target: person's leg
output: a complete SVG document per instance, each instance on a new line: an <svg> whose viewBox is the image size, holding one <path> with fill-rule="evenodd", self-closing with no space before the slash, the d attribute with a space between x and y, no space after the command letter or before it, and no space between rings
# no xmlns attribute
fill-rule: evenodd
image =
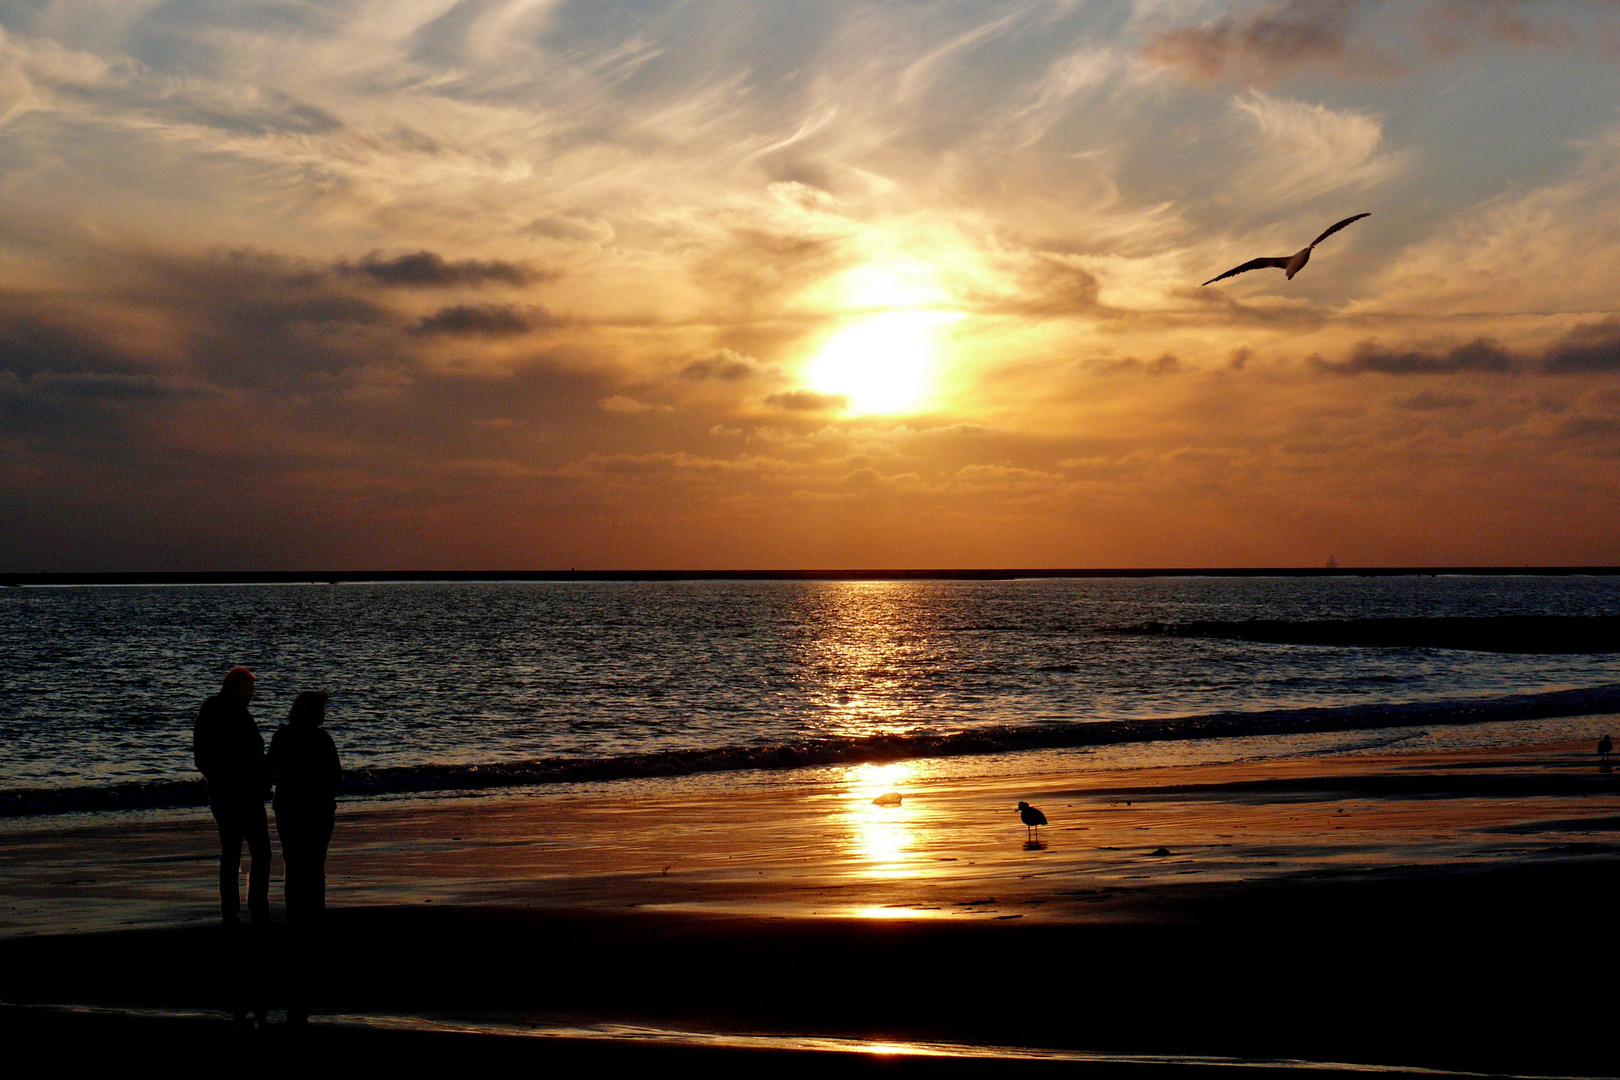
<svg viewBox="0 0 1620 1080"><path fill-rule="evenodd" d="M244 952L246 946L240 931L240 896L239 881L241 850L244 837L239 813L229 800L222 799L211 807L220 835L221 852L218 879L223 931L215 957L218 970L218 984L238 1025L246 1023L248 1011L248 959Z"/></svg>
<svg viewBox="0 0 1620 1080"><path fill-rule="evenodd" d="M240 896L239 885L240 862L242 843L244 838L239 814L227 803L222 801L211 806L220 834L221 852L219 870L219 890L222 919L227 926L239 923Z"/></svg>
<svg viewBox="0 0 1620 1080"><path fill-rule="evenodd" d="M289 1023L303 1023L309 1015L308 1001L310 980L309 963L312 945L308 939L312 929L308 896L309 886L310 839L307 824L297 815L278 808L276 816L276 829L281 842L285 881L285 898L288 932L285 969L287 984Z"/></svg>
<svg viewBox="0 0 1620 1080"><path fill-rule="evenodd" d="M334 828L334 818L329 815L322 819L313 831L309 862L310 870L310 900L313 919L318 922L324 918L325 876L325 864L330 842Z"/></svg>
<svg viewBox="0 0 1620 1080"><path fill-rule="evenodd" d="M302 893L304 869L306 864L304 853L304 838L293 815L278 809L276 816L276 829L281 846L284 872L284 900L287 922L290 928L301 924L303 916Z"/></svg>
<svg viewBox="0 0 1620 1080"><path fill-rule="evenodd" d="M268 831L268 824L262 800L256 800L243 809L243 832L249 848L250 858L248 903L253 922L269 925L268 899L271 853Z"/></svg>

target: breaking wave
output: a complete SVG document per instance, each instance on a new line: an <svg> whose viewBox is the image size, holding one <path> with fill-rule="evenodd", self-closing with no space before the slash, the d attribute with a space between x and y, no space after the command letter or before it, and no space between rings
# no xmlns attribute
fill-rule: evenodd
<svg viewBox="0 0 1620 1080"><path fill-rule="evenodd" d="M523 786L665 777L749 770L781 771L807 767L1190 739L1226 738L1555 718L1620 712L1620 683L1591 688L1457 700L1212 713L1178 718L990 726L948 733L914 733L810 739L777 745L687 749L601 757L557 757L501 763L398 766L357 769L344 774L343 794L358 796L480 791ZM0 818L207 805L206 786L198 780L0 790Z"/></svg>

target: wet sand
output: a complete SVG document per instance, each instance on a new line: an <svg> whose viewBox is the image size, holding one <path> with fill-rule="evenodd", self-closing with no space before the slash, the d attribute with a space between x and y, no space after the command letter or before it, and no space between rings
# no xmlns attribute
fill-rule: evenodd
<svg viewBox="0 0 1620 1080"><path fill-rule="evenodd" d="M1040 770L1041 754L1017 782L956 762L827 769L805 782L751 789L673 780L476 798L343 805L329 863L329 965L316 983L318 1009L356 1018L319 1027L320 1036L405 1047L407 1036L363 1026L362 1018L401 1017L439 1040L473 1039L517 1056L659 1052L687 1043L565 1037L583 1025L626 1024L672 1032L785 1036L769 1051L720 1040L707 1054L787 1052L810 1035L903 1044L1056 1048L1090 1054L1223 1056L1582 1074L1614 1072L1606 1039L1615 965L1603 931L1620 889L1620 784L1582 743L1493 751L1339 756L1161 768ZM7 1003L93 1003L123 1008L215 1010L211 821L200 813L12 823L0 835L0 996ZM136 1022L116 1014L19 1013L3 1011L9 1036ZM1032 848L1012 806L1024 798L1052 819ZM190 1022L223 1039L223 1021L146 1018L137 1031ZM902 795L899 807L872 803L888 791Z"/></svg>

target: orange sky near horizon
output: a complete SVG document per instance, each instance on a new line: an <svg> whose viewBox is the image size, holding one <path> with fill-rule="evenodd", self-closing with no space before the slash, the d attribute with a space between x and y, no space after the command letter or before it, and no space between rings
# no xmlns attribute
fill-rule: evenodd
<svg viewBox="0 0 1620 1080"><path fill-rule="evenodd" d="M1620 313L1620 12L1613 4L1519 0L1124 0L1090 3L587 3L541 0L208 4L50 0L0 17L0 570L102 570L1020 567L1620 564ZM1273 269L1197 285L1251 256L1291 254L1335 219L1373 214L1327 240L1292 282Z"/></svg>

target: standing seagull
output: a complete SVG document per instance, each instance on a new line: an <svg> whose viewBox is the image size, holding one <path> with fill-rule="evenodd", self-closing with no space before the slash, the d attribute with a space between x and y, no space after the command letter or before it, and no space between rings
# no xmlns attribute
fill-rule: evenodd
<svg viewBox="0 0 1620 1080"><path fill-rule="evenodd" d="M1354 222L1371 214L1361 213L1337 222L1328 228L1308 246L1290 256L1282 257L1262 257L1253 259L1203 283L1201 287L1223 279L1255 269L1274 267L1284 269L1289 280L1305 266L1314 247L1330 236Z"/></svg>
<svg viewBox="0 0 1620 1080"><path fill-rule="evenodd" d="M1026 802L1020 801L1017 806L1021 819L1027 826L1027 838L1032 838L1032 831L1034 827L1048 825L1047 819L1042 811L1031 806Z"/></svg>

